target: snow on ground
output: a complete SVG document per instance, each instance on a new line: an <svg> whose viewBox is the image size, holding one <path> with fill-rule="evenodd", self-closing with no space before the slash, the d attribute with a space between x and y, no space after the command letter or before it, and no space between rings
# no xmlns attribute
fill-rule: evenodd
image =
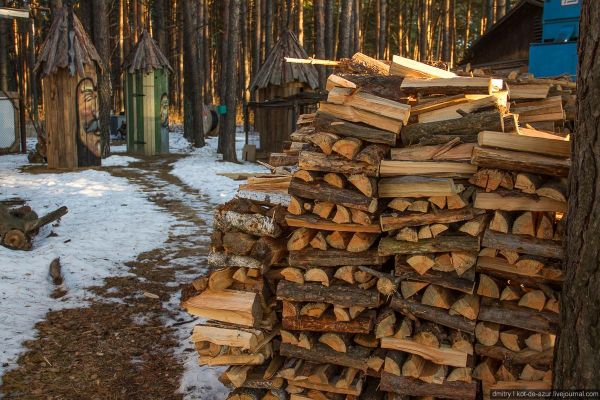
<svg viewBox="0 0 600 400"><path fill-rule="evenodd" d="M89 170L76 172L32 174L19 172L18 168L26 164L26 157L22 155L0 156L0 199L18 197L25 199L39 215L64 205L69 208L69 212L56 227L46 225L35 238L32 252L15 251L0 247L0 327L0 377L6 369L13 367L21 350L23 341L35 337L34 324L50 310L83 305L92 295L85 290L88 286L101 285L104 277L123 275L127 273L123 263L134 258L137 254L161 246L167 238L168 229L176 220L168 214L164 213L124 178L117 178L104 171ZM59 299L53 299L49 296L54 288L48 276L49 263L56 257L60 257L67 295ZM57 235L48 237L51 232Z"/></svg>
<svg viewBox="0 0 600 400"><path fill-rule="evenodd" d="M133 157L127 156L116 155L112 155L104 159L102 159L102 166L105 167L126 166L133 162L139 161L139 159Z"/></svg>
<svg viewBox="0 0 600 400"><path fill-rule="evenodd" d="M269 172L266 168L257 164L246 162L234 163L221 161L222 157L217 151L218 137L208 137L206 141L206 147L191 150L190 156L176 162L171 173L180 179L189 186L207 195L212 203L221 204L233 198L241 182L219 175L219 173L237 173L241 172L262 173ZM242 132L238 132L236 139L236 147L238 160L242 160L242 150L245 140ZM187 142L180 132L171 132L171 144L175 141L179 143ZM181 140L176 136L181 135ZM176 152L172 147L171 152Z"/></svg>

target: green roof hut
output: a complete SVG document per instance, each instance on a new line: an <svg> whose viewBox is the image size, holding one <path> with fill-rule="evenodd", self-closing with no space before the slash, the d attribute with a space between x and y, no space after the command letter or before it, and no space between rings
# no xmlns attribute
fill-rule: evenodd
<svg viewBox="0 0 600 400"><path fill-rule="evenodd" d="M168 115L169 106L168 95L168 74L172 69L167 59L161 51L157 44L151 37L148 31L144 30L140 35L138 43L124 64L125 80L125 107L127 126L127 143L129 152L147 155L155 155L169 152Z"/></svg>

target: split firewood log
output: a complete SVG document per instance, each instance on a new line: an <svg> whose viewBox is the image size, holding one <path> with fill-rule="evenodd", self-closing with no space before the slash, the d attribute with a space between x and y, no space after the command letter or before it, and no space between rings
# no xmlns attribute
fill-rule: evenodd
<svg viewBox="0 0 600 400"><path fill-rule="evenodd" d="M38 218L37 214L28 207L24 208L22 207L13 211L4 205L0 205L0 243L7 248L18 250L30 250L32 245L32 238L38 232L40 228L53 222L58 220L68 212L67 207L61 207L43 216Z"/></svg>

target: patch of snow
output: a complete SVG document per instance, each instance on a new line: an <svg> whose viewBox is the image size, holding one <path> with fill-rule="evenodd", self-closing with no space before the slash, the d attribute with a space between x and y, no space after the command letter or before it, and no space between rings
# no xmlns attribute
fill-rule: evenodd
<svg viewBox="0 0 600 400"><path fill-rule="evenodd" d="M127 153L127 145L125 144L121 144L119 145L112 145L110 146L110 150L111 154Z"/></svg>
<svg viewBox="0 0 600 400"><path fill-rule="evenodd" d="M178 130L179 131L169 131L169 153L189 153L193 151L193 148L190 142L183 136L183 132Z"/></svg>
<svg viewBox="0 0 600 400"><path fill-rule="evenodd" d="M218 174L221 173L239 173L243 172L258 173L268 173L268 169L260 165L248 162L233 163L222 161L222 155L217 154L218 137L208 137L206 140L206 146L198 149L193 149L189 156L174 163L171 173L180 179L189 186L208 196L210 201L214 204L221 204L233 198L238 187L243 181L237 181ZM243 133L238 132L236 139L236 147L238 160L242 160L242 151L245 141ZM172 137L177 132L171 132ZM181 136L182 140L186 140Z"/></svg>
<svg viewBox="0 0 600 400"><path fill-rule="evenodd" d="M102 160L102 165L103 167L126 166L133 162L141 161L139 159L132 157L128 156L112 155Z"/></svg>
<svg viewBox="0 0 600 400"><path fill-rule="evenodd" d="M88 170L76 172L33 174L19 172L19 168L27 163L25 155L0 156L0 199L16 197L22 197L40 215L64 205L70 209L57 226L45 226L35 238L32 251L15 251L0 247L0 351L0 377L6 369L14 367L19 354L23 351L22 342L35 336L34 324L43 318L48 311L64 308L84 305L93 295L85 289L93 285L101 285L104 277L127 275L127 269L123 263L134 258L137 254L161 246L168 239L168 228L177 220L146 199L144 193L126 179L115 177L104 171ZM55 257L60 257L66 295L59 299L53 299L49 296L55 288L48 275L49 264ZM52 231L58 236L49 236Z"/></svg>

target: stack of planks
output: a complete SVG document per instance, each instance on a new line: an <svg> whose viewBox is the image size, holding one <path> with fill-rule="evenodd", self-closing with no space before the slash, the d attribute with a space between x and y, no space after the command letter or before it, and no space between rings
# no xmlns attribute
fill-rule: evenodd
<svg viewBox="0 0 600 400"><path fill-rule="evenodd" d="M272 175L253 178L239 188L238 198L216 210L210 275L194 282L195 293L183 302L190 313L211 320L195 328L193 337L203 364L230 366L219 379L233 389L229 399L349 400L463 399L488 398L491 389L542 389L549 388L559 305L558 300L563 279L561 238L564 230L566 206L565 180L569 170L569 140L553 131L534 129L515 112L529 100L557 101L521 91L514 103L506 81L485 77L464 77L397 56L390 65L362 55L358 58L370 75L340 74L327 78L328 97L315 114L299 116L298 129L291 136L290 151L297 152L298 164Z"/></svg>
<svg viewBox="0 0 600 400"><path fill-rule="evenodd" d="M282 390L283 380L275 375L283 361L279 355L279 326L274 295L281 269L285 267L287 254L286 244L287 228L285 221L285 206L268 202L271 197L279 202L281 195L278 188L281 178L274 175L272 184L275 189L270 193L264 188L256 193L267 194L260 200L250 200L239 197L217 208L214 217L214 229L211 240L211 251L208 257L209 272L206 276L194 281L181 304L189 313L206 320L193 329L192 339L199 354L199 364L211 366L229 366L219 378L222 383L233 390L229 398L239 400L280 400L288 399ZM246 192L255 193L245 188ZM250 182L247 186L254 187Z"/></svg>

